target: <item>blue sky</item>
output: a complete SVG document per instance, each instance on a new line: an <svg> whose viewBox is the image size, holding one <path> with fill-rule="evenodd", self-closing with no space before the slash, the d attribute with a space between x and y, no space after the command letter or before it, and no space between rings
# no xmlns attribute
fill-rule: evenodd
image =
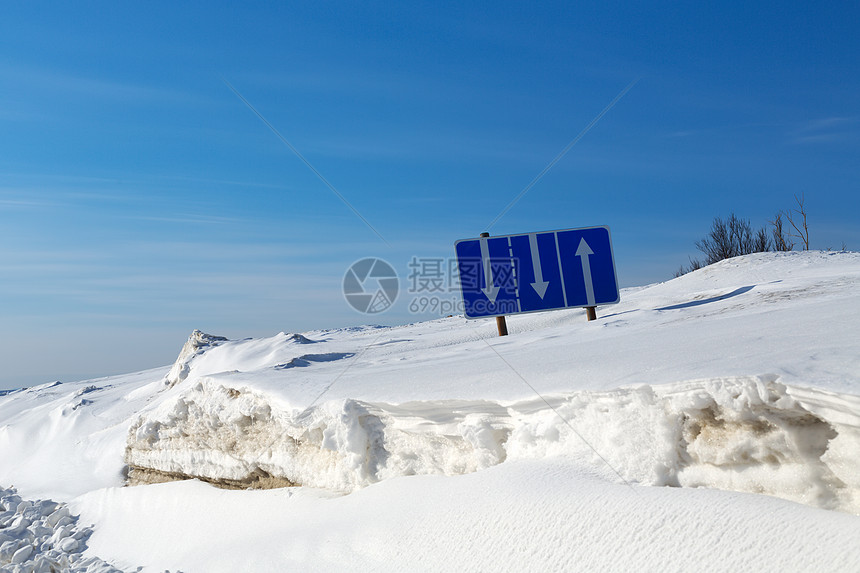
<svg viewBox="0 0 860 573"><path fill-rule="evenodd" d="M0 322L0 388L137 370L170 363L193 328L235 338L371 323L398 324L422 318L410 313L408 292L387 313L370 317L354 313L340 293L344 272L357 259L376 255L394 264L408 289L409 260L451 258L454 240L475 236L632 81L639 81L490 231L502 234L609 224L622 287L668 280L717 216L740 215L758 226L805 194L813 248L860 249L860 45L855 28L860 16L857 3L649 3L341 3L97 3L30 3L9 4L0 23ZM384 243L241 102L223 81L227 80L386 238Z"/></svg>

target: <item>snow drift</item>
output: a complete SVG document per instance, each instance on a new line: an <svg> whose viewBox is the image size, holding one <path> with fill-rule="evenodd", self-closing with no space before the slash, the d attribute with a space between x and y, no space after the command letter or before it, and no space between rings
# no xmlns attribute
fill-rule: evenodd
<svg viewBox="0 0 860 573"><path fill-rule="evenodd" d="M224 487L259 488L304 485L345 493L397 476L466 474L512 460L571 455L609 468L622 480L643 485L716 488L773 495L819 507L860 513L860 399L856 395L808 387L803 377L806 372L820 384L821 371L800 370L780 355L785 349L802 356L795 332L780 322L785 314L796 312L798 299L819 310L859 281L860 258L853 254L758 254L725 261L667 283L629 292L596 332L612 350L625 351L624 332L633 331L634 345L647 348L652 333L635 331L640 321L656 332L679 333L677 360L711 361L714 354L763 367L780 366L774 374L713 376L686 381L675 381L664 357L641 358L637 383L602 390L581 389L515 399L472 397L445 386L446 373L454 371L467 382L478 353L487 361L486 343L473 342L476 327L434 327L444 332L441 342L377 335L367 346L344 345L340 332L321 332L307 336L280 334L270 339L233 341L194 331L164 381L173 393L145 411L130 425L125 453L132 485L195 477ZM554 334L540 339L541 345L519 340L529 352L556 366L556 387L563 387L571 375L583 377L558 350L545 351ZM758 324L777 324L765 329L768 339L758 338L755 362L745 357L751 317ZM434 392L401 390L437 371L439 375L428 388L443 388L440 399L428 399ZM857 361L850 345L837 337L841 322L831 322L831 347ZM828 352L823 333L815 340L818 355ZM513 317L512 327L535 322L541 318ZM701 338L705 325L723 341ZM399 394L409 398L398 402L377 399ZM650 312L637 321L621 315ZM555 320L566 313L549 313L542 320ZM611 371L618 357L603 359ZM336 380L339 392L325 394Z"/></svg>
<svg viewBox="0 0 860 573"><path fill-rule="evenodd" d="M265 395L203 379L179 397L137 420L131 427L126 454L132 484L195 478L230 487L274 487L302 485L347 492L391 477L428 474L456 475L476 471L513 459L532 459L560 455L584 456L608 465L628 482L662 486L707 487L774 495L824 508L860 513L860 397L805 391L807 406L773 376L705 380L659 386L642 386L602 392L583 391L505 404L483 401L448 401L414 402L397 405L349 400L328 402L299 412L277 407Z"/></svg>
<svg viewBox="0 0 860 573"><path fill-rule="evenodd" d="M597 322L574 310L509 317L510 337L496 338L494 321L469 321L456 317L395 327L353 327L238 341L194 331L173 365L123 376L5 391L0 396L0 485L14 484L23 499L67 501L92 533L79 563L98 555L116 567L149 571L330 570L348 564L355 570L396 571L426 565L429 570L566 570L571 562L585 570L628 571L634 562L642 570L859 570L860 492L860 253L762 253L725 261L665 283L623 290L621 304L599 309ZM34 565L40 557L60 557L45 540L41 513L29 535L21 529L0 554ZM17 517L0 515L0 535L4 532Z"/></svg>

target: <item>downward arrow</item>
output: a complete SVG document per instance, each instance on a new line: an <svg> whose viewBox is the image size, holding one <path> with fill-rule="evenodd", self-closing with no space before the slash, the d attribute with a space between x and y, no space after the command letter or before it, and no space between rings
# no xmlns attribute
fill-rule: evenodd
<svg viewBox="0 0 860 573"><path fill-rule="evenodd" d="M549 283L543 280L541 264L539 254L536 234L529 234L529 240L534 272L535 282L532 282L531 285L540 297L542 300L544 297Z"/></svg>
<svg viewBox="0 0 860 573"><path fill-rule="evenodd" d="M584 238L582 238L575 255L581 257L581 261L585 285L587 301L588 306L595 306L595 298L591 272L590 265L589 256L594 254Z"/></svg>
<svg viewBox="0 0 860 573"><path fill-rule="evenodd" d="M480 238L480 246L482 262L485 278L485 287L481 290L487 297L491 303L494 303L497 297L500 287L494 286L493 282L492 271L487 238Z"/></svg>

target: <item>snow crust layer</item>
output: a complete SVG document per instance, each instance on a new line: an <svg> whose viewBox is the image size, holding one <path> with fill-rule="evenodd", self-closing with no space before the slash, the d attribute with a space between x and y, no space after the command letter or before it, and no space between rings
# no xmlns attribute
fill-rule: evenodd
<svg viewBox="0 0 860 573"><path fill-rule="evenodd" d="M455 475L477 471L510 460L534 459L562 455L585 458L613 469L627 482L660 486L708 487L778 496L815 506L860 513L860 397L806 391L816 413L805 407L775 376L703 380L663 386L643 386L599 392L583 391L510 403L455 401L412 402L396 405L349 400L333 401L299 412L277 409L264 394L227 387L207 379L196 382L193 388L132 424L126 456L134 481L145 482L167 478L198 478L220 484L263 487L295 484L347 492L393 477L415 475Z"/></svg>

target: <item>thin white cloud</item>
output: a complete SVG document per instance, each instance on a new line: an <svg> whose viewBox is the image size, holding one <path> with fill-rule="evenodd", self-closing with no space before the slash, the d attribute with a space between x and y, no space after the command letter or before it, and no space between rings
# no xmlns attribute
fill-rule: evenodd
<svg viewBox="0 0 860 573"><path fill-rule="evenodd" d="M836 129L858 123L860 118L853 116L837 116L835 117L823 118L811 121L808 122L800 127L798 131L803 132L813 132L825 130Z"/></svg>
<svg viewBox="0 0 860 573"><path fill-rule="evenodd" d="M32 66L4 64L0 66L0 72L10 84L27 86L50 93L73 94L83 95L93 98L117 100L127 103L131 101L160 101L176 103L211 103L211 100L204 100L200 96L183 91L148 85L117 81L107 78L83 76Z"/></svg>
<svg viewBox="0 0 860 573"><path fill-rule="evenodd" d="M773 129L781 126L775 123L753 122L755 123L747 123L727 124L693 129L677 130L665 134L664 138L684 138L705 135L711 135L734 132L751 129Z"/></svg>
<svg viewBox="0 0 860 573"><path fill-rule="evenodd" d="M54 202L26 199L22 199L0 198L0 209L5 208L17 208L53 206L58 204Z"/></svg>
<svg viewBox="0 0 860 573"><path fill-rule="evenodd" d="M860 122L860 116L833 116L804 122L795 129L789 138L789 142L793 144L810 144L834 142L847 140L854 136L856 127Z"/></svg>
<svg viewBox="0 0 860 573"><path fill-rule="evenodd" d="M249 188L290 190L294 188L281 184L275 184L238 180L216 179L199 177L188 175L157 175L152 178L156 180L176 181L217 185L234 186Z"/></svg>
<svg viewBox="0 0 860 573"><path fill-rule="evenodd" d="M219 225L239 222L243 219L229 217L205 215L187 214L188 215L174 216L126 216L123 218L134 220L156 222L179 224L215 225Z"/></svg>

